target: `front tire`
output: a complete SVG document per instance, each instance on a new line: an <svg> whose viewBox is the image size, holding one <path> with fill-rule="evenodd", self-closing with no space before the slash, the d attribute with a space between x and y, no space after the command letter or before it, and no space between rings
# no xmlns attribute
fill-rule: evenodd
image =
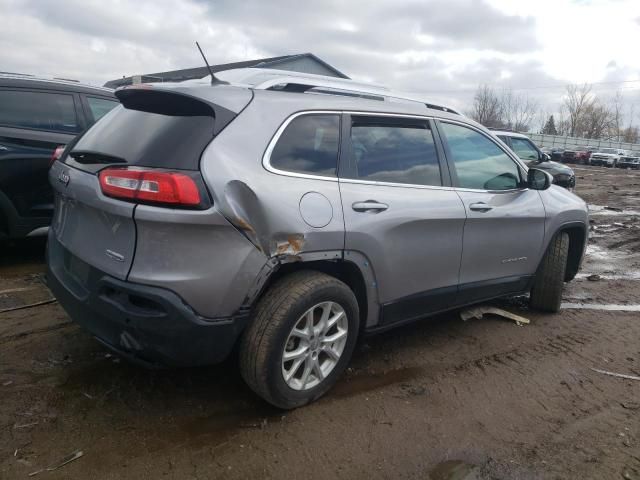
<svg viewBox="0 0 640 480"><path fill-rule="evenodd" d="M300 271L282 278L271 287L257 304L253 320L242 337L240 345L240 368L242 377L253 391L274 406L285 409L296 408L316 400L330 389L348 365L358 337L359 317L358 303L352 290L340 280L320 272L312 271Z"/></svg>
<svg viewBox="0 0 640 480"><path fill-rule="evenodd" d="M530 306L535 309L548 312L558 312L560 309L568 256L569 240L568 234L561 232L554 237L549 246L536 275L530 296Z"/></svg>

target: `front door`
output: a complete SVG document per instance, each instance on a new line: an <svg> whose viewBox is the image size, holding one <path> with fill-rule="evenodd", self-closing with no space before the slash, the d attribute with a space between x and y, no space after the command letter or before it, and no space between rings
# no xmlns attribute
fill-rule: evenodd
<svg viewBox="0 0 640 480"><path fill-rule="evenodd" d="M462 304L525 290L539 263L543 246L545 212L539 192L527 188L524 182L524 170L493 139L478 130L455 123L440 122L439 124L457 192L466 209L467 219L465 223L458 303Z"/></svg>
<svg viewBox="0 0 640 480"><path fill-rule="evenodd" d="M388 324L421 317L450 307L455 300L462 247L462 237L465 218L465 211L461 199L449 185L450 180L446 168L441 168L442 155L438 155L431 122L423 118L384 116L347 115L344 122L341 161L339 180L345 221L345 247L347 251L358 251L366 256L374 271L382 310L382 324Z"/></svg>

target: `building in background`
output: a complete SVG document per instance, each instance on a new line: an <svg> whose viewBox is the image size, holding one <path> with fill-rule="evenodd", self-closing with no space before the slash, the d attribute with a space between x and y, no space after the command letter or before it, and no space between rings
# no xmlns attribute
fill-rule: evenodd
<svg viewBox="0 0 640 480"><path fill-rule="evenodd" d="M330 76L346 79L349 77L311 53L298 54L259 59L211 66L214 73L226 70L241 68L267 68ZM139 83L170 82L179 82L187 80L198 79L208 76L209 72L206 66L163 72L136 75L108 81L103 86L112 88Z"/></svg>

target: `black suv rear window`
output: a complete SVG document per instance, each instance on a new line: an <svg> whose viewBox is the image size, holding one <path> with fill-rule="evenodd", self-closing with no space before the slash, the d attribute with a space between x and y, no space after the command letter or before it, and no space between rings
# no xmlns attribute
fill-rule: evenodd
<svg viewBox="0 0 640 480"><path fill-rule="evenodd" d="M0 125L50 131L56 131L74 133L80 130L76 115L73 96L69 94L12 90L0 90Z"/></svg>
<svg viewBox="0 0 640 480"><path fill-rule="evenodd" d="M120 105L109 112L77 141L69 155L80 164L119 163L126 165L192 170L197 170L202 152L214 136L214 115L185 115L156 113L126 108Z"/></svg>
<svg viewBox="0 0 640 480"><path fill-rule="evenodd" d="M280 170L324 176L336 176L339 145L339 130L340 120L338 114L310 114L297 117L289 124L281 135L270 157L270 165Z"/></svg>

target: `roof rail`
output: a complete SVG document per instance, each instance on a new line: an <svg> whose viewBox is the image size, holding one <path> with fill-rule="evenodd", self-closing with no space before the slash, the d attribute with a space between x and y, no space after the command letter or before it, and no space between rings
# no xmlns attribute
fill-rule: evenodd
<svg viewBox="0 0 640 480"><path fill-rule="evenodd" d="M0 79L25 80L37 82L43 82L59 84L84 86L98 90L113 92L113 89L83 83L78 80L58 77L49 77L18 73L6 72L0 72Z"/></svg>
<svg viewBox="0 0 640 480"><path fill-rule="evenodd" d="M291 92L324 94L349 96L382 101L402 101L422 104L429 108L455 114L460 113L447 107L423 101L414 96L395 92L385 87L365 84L343 79L336 79L315 75L282 75L280 76L273 76L251 87L260 90L275 90Z"/></svg>

